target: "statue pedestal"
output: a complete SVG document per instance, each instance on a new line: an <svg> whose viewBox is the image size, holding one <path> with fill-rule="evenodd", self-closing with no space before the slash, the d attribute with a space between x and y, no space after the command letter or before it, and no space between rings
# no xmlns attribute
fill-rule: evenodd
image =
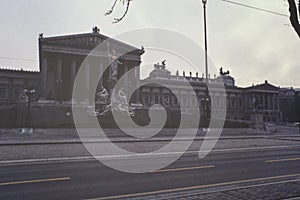
<svg viewBox="0 0 300 200"><path fill-rule="evenodd" d="M264 126L263 115L262 113L255 113L251 114L251 123L250 128L256 129L259 130L264 130Z"/></svg>
<svg viewBox="0 0 300 200"><path fill-rule="evenodd" d="M108 87L109 93L109 103L112 102L110 101L115 99L115 94L113 94L113 91L115 87L117 80L115 79L109 78L107 81L109 85Z"/></svg>

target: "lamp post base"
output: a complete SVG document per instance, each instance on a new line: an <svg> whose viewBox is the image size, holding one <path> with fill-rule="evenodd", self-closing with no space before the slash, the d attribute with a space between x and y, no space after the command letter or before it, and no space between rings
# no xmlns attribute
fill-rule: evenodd
<svg viewBox="0 0 300 200"><path fill-rule="evenodd" d="M23 128L20 130L21 134L30 134L34 132L34 128Z"/></svg>

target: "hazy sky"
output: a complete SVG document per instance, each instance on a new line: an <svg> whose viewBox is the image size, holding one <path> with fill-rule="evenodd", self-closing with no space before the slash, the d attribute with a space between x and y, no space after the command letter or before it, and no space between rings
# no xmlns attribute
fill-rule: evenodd
<svg viewBox="0 0 300 200"><path fill-rule="evenodd" d="M148 27L163 28L176 31L187 36L203 47L203 13L201 0L133 0L128 15L123 21L117 24L112 24L113 18L121 15L124 8L120 4L112 16L105 17L104 13L108 10L113 2L113 0L0 0L0 22L1 26L0 37L0 66L11 68L38 69L38 52L37 41L39 33L44 33L45 37L66 34L91 32L92 27L96 25L100 27L100 32L108 36L114 36L126 31ZM300 87L300 64L299 60L300 50L300 41L293 29L289 25L288 17L280 16L251 9L227 3L220 0L208 0L207 8L209 56L217 67L221 66L230 71L240 86L248 86L254 83L261 83L267 80L275 85ZM283 0L234 0L234 1L270 10L288 15L287 3ZM164 55L148 52L143 58L143 62L162 61ZM186 68L173 60L168 60L168 67L174 74L177 69L181 71ZM150 71L149 67L142 67L142 77L147 76ZM210 70L212 75L218 72L215 68ZM24 58L24 60L6 59L8 58ZM204 67L200 66L200 73L204 73Z"/></svg>

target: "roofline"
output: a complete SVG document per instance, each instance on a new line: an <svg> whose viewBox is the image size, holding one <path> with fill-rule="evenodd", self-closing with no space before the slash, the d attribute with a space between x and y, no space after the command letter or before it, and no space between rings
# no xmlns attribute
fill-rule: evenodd
<svg viewBox="0 0 300 200"><path fill-rule="evenodd" d="M22 69L24 68L17 69L5 68L1 68L0 66L0 72L6 71L7 72L19 72L34 73L39 73L39 71L32 70Z"/></svg>
<svg viewBox="0 0 300 200"><path fill-rule="evenodd" d="M39 41L42 41L49 42L50 40L57 39L71 38L83 36L92 36L90 35L102 37L105 40L109 39L113 41L121 44L130 48L133 48L135 52L136 51L140 52L141 54L142 55L145 51L134 46L128 44L122 41L111 38L103 34L99 33L91 32L93 33L85 33L73 34L67 35L55 36L45 37L39 38Z"/></svg>
<svg viewBox="0 0 300 200"><path fill-rule="evenodd" d="M275 88L279 90L280 88L281 87L277 87L269 83L265 83L256 85L252 86L243 88L247 90L248 89L254 89L255 91L256 87L262 86L267 84L270 85Z"/></svg>

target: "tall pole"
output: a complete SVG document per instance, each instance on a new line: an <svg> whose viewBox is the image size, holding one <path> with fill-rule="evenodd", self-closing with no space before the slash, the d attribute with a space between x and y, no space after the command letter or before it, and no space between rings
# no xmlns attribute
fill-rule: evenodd
<svg viewBox="0 0 300 200"><path fill-rule="evenodd" d="M204 103L204 118L207 119L209 111L209 102L208 85L209 82L208 77L208 53L207 36L207 23L206 10L206 6L207 0L202 0L203 5L204 23L204 34L205 52L205 70L206 78L205 76L206 86L206 91Z"/></svg>
<svg viewBox="0 0 300 200"><path fill-rule="evenodd" d="M206 11L206 6L207 0L202 0L203 5L204 21L204 34L205 50L205 66L206 80L206 84L208 84L208 53L207 38L207 26Z"/></svg>
<svg viewBox="0 0 300 200"><path fill-rule="evenodd" d="M31 101L31 95L29 91L28 91L27 95L28 99L27 110L27 121L26 125L29 129L31 125L30 107Z"/></svg>
<svg viewBox="0 0 300 200"><path fill-rule="evenodd" d="M31 120L30 107L31 109L31 99L32 95L37 91L33 90L30 90L26 89L25 88L24 93L27 97L28 98L27 105L27 115L25 123L25 126L28 128L32 127Z"/></svg>

